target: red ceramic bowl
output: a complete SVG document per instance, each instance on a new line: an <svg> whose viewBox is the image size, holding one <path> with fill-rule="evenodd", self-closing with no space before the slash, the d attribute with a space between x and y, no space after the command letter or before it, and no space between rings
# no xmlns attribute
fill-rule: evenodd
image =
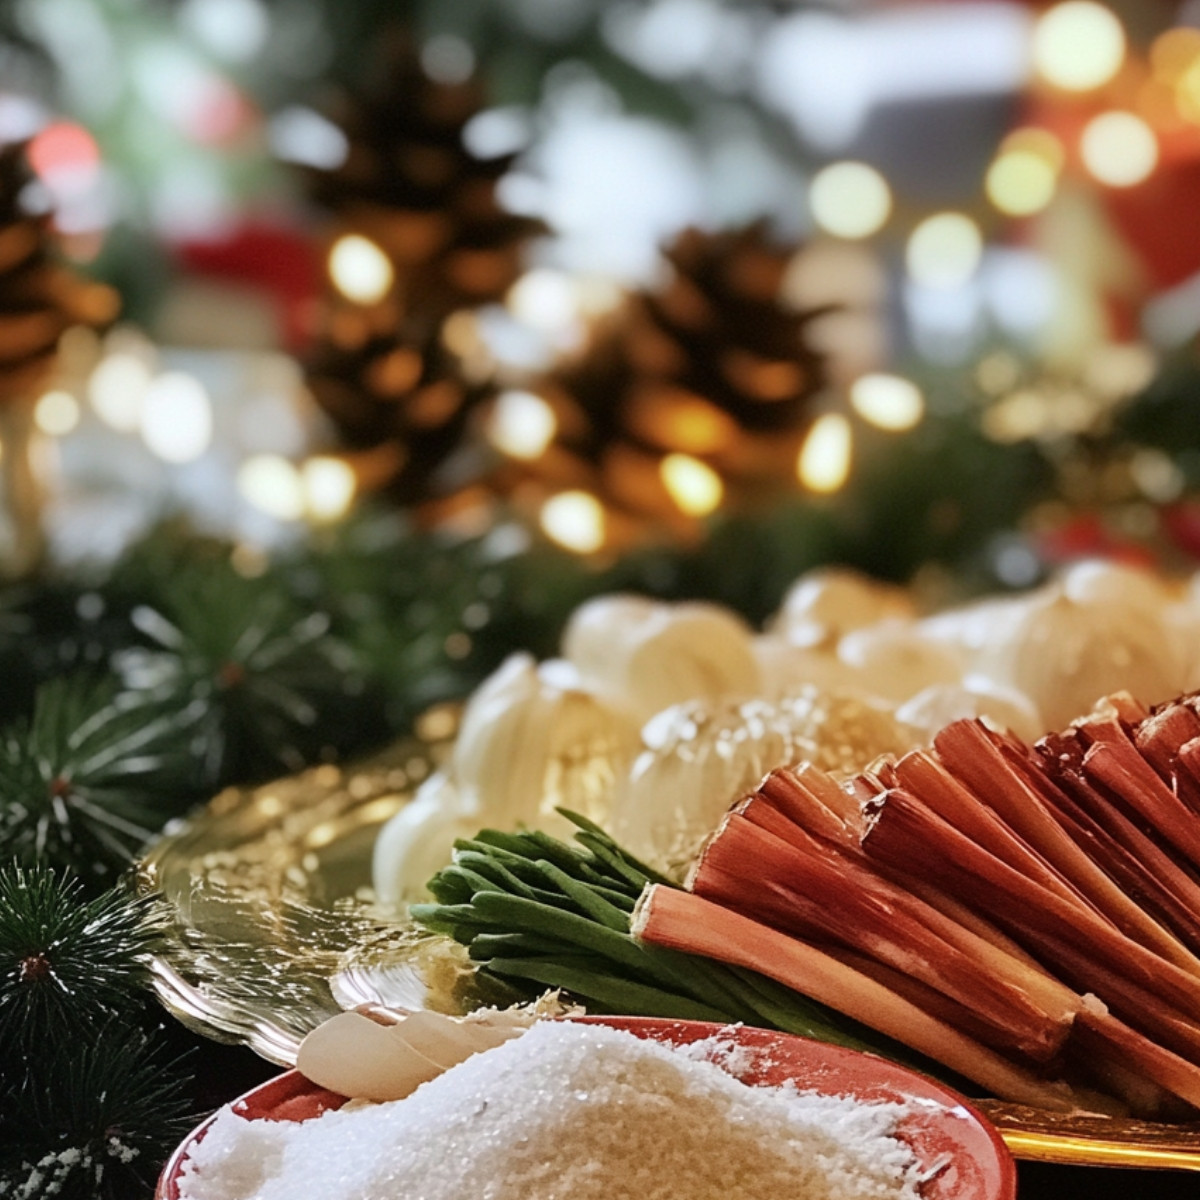
<svg viewBox="0 0 1200 1200"><path fill-rule="evenodd" d="M725 1034L742 1045L767 1051L757 1064L739 1077L750 1085L777 1085L791 1079L801 1089L833 1095L848 1095L863 1101L918 1101L913 1113L902 1122L898 1131L925 1168L941 1167L921 1188L925 1200L1015 1200L1017 1180L1015 1162L996 1130L964 1097L938 1082L880 1057L772 1031L740 1026L727 1029ZM252 1119L303 1121L340 1107L345 1098L314 1085L297 1072L291 1070L247 1093L232 1105L237 1112ZM724 1027L710 1023L650 1018L605 1016L580 1018L584 1022L602 1024L679 1046L710 1037ZM205 1133L212 1117L189 1135L164 1167L155 1200L179 1200L178 1179L189 1150Z"/></svg>

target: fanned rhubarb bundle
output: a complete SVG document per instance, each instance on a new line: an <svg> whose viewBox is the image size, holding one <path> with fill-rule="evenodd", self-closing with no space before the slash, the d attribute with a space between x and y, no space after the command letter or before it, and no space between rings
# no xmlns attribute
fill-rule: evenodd
<svg viewBox="0 0 1200 1200"><path fill-rule="evenodd" d="M1200 1108L1200 693L1147 711L1124 694L1102 701L1093 714L1031 746L976 721L956 721L937 734L932 748L885 760L841 784L809 765L774 771L730 812L705 847L684 891L648 887L636 911L632 930L642 941L756 970L909 1045L1006 1099L1062 1109L1080 1101L1063 1080L1111 1095L1142 1116L1181 1116Z"/></svg>

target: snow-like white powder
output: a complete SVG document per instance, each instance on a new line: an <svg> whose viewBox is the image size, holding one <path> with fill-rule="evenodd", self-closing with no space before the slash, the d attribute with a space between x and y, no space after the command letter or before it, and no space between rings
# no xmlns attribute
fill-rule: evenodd
<svg viewBox="0 0 1200 1200"><path fill-rule="evenodd" d="M459 1064L402 1100L324 1115L301 1124L245 1119L225 1109L190 1155L180 1187L183 1200L506 1200L876 1200L917 1200L921 1169L910 1149L892 1135L906 1107L803 1093L793 1087L755 1088L741 1083L713 1062L603 1026L544 1021L519 1038Z"/></svg>

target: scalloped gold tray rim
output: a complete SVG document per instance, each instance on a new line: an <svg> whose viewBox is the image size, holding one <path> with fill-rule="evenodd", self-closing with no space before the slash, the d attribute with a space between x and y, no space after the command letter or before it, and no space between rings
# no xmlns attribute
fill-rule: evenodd
<svg viewBox="0 0 1200 1200"><path fill-rule="evenodd" d="M323 895L311 903L329 905L320 864L350 836L362 841L408 799L415 784L427 773L445 746L453 718L436 712L413 739L404 739L359 768L318 767L296 776L248 789L227 789L191 818L170 830L151 847L139 865L142 888L162 892L177 935L153 964L153 985L162 1004L186 1025L217 1040L244 1044L279 1066L293 1066L303 1026L311 1027L314 1016L339 1010L327 978L304 980L311 994L302 1012L289 1012L285 998L264 980L265 1001L247 1001L244 992L257 967L253 953L226 969L196 979L180 968L183 941L208 931L189 925L190 898L202 890L206 880L196 865L212 859L235 871L244 861L263 871L263 845L270 843L280 874L306 863L306 871L278 888L290 905ZM1200 1171L1200 1124L1175 1126L1110 1118L1070 1118L993 1100L975 1101L997 1127L1010 1150L1019 1159L1055 1164ZM250 916L229 945L266 945L273 931ZM267 908L267 926L280 918L280 911ZM235 969L243 974L235 988L231 975ZM1081 1123L1105 1127L1082 1132ZM397 772L408 782L396 787Z"/></svg>

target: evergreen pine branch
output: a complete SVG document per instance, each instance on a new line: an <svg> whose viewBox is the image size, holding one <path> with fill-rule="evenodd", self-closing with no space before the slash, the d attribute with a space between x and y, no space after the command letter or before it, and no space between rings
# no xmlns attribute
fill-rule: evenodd
<svg viewBox="0 0 1200 1200"><path fill-rule="evenodd" d="M113 681L73 676L50 680L38 689L30 718L12 723L0 733L0 860L14 859L26 868L41 863L71 869L89 885L111 881L127 867L133 854L164 822L153 791L169 779L175 768L174 757L178 747L178 724L171 716L152 712L140 697L118 690Z"/></svg>
<svg viewBox="0 0 1200 1200"><path fill-rule="evenodd" d="M111 1021L90 1038L52 1041L39 1048L27 1071L6 1070L0 1083L0 1197L24 1200L147 1200L163 1160L192 1124L181 1061L169 1058L158 1041L139 1029Z"/></svg>
<svg viewBox="0 0 1200 1200"><path fill-rule="evenodd" d="M86 900L80 881L49 868L0 867L0 1054L29 1052L51 1042L68 1043L81 1035L94 1031L115 1015L127 1014L140 1004L149 985L149 957L162 940L163 926L150 897L135 897L118 888Z"/></svg>
<svg viewBox="0 0 1200 1200"><path fill-rule="evenodd" d="M163 606L140 605L133 610L132 621L149 645L129 648L117 657L116 668L127 686L142 692L163 711L186 716L194 755L191 785L200 794L232 781L249 782L283 770L292 771L347 747L353 736L341 737L359 709L366 685L353 652L330 633L330 617L323 611L304 611L274 579L244 579L227 566L217 569L185 570L163 588Z"/></svg>

